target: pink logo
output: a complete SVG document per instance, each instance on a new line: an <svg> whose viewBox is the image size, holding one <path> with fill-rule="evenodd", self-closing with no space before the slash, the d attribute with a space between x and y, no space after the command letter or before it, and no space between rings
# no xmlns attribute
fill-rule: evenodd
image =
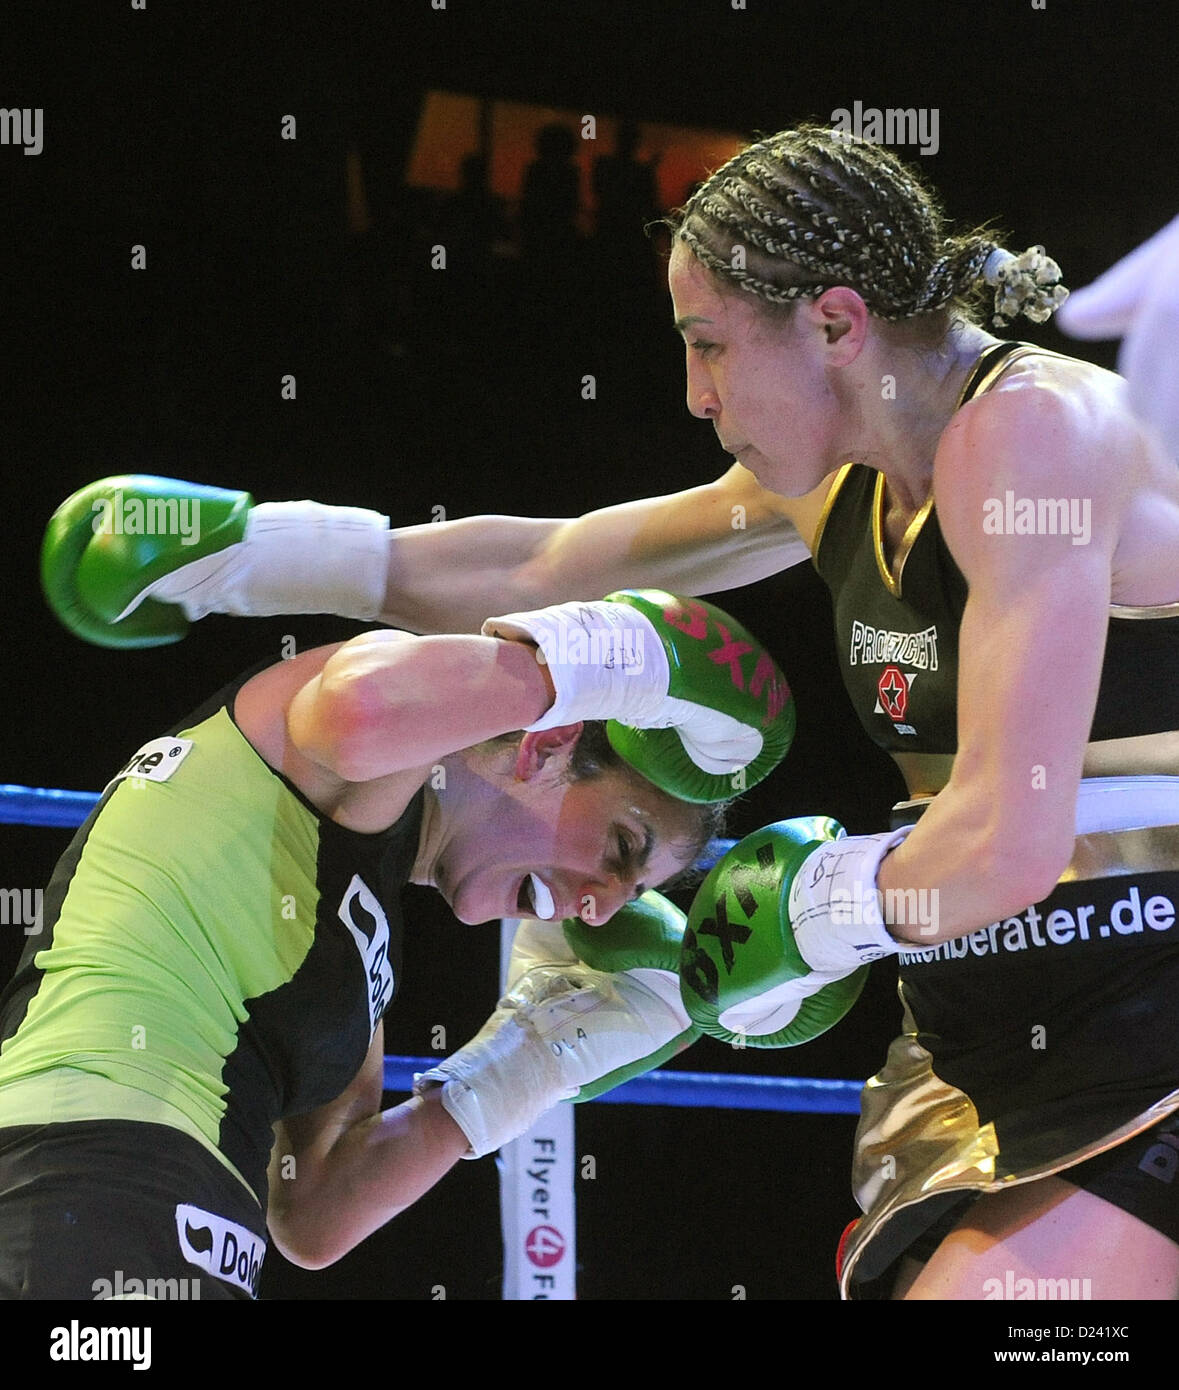
<svg viewBox="0 0 1179 1390"><path fill-rule="evenodd" d="M543 1225L533 1228L526 1238L524 1246L525 1252L531 1262L541 1268L547 1268L556 1264L563 1258L566 1248L565 1239L559 1231L550 1226Z"/></svg>
<svg viewBox="0 0 1179 1390"><path fill-rule="evenodd" d="M726 626L717 618L713 622L721 643L707 652L710 661L728 668L731 682L735 689L744 692L746 688L742 658L748 655L756 656L756 665L749 686L749 693L756 699L764 698L768 710L762 724L768 725L781 713L790 698L789 686L769 654L741 636L734 638ZM667 623L690 638L703 641L711 637L708 611L698 602L688 601L677 606L663 609L663 618Z"/></svg>

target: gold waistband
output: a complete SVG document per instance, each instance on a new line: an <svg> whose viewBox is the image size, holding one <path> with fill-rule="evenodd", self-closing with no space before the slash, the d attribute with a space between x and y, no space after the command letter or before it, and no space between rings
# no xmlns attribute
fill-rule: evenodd
<svg viewBox="0 0 1179 1390"><path fill-rule="evenodd" d="M864 1214L847 1240L841 1274L841 1295L850 1298L852 1277L866 1248L899 1213L941 1194L992 1193L1057 1174L1122 1143L1179 1110L1179 1091L1172 1091L1142 1113L1098 1139L1077 1145L1050 1161L1006 1177L995 1176L999 1145L994 1124L981 1124L971 1098L936 1075L929 1053L919 1042L906 1007L905 1033L892 1044L884 1069L868 1081L862 1094L852 1186Z"/></svg>
<svg viewBox="0 0 1179 1390"><path fill-rule="evenodd" d="M1179 778L1151 778L1089 779L1081 784L1078 806L1078 826L1094 826L1130 822L1126 828L1084 830L1075 837L1073 855L1057 882L1062 883L1179 869ZM892 828L916 823L934 801L930 796L896 804L892 813ZM1156 823L1176 817L1176 823ZM1148 823L1134 825L1136 818Z"/></svg>

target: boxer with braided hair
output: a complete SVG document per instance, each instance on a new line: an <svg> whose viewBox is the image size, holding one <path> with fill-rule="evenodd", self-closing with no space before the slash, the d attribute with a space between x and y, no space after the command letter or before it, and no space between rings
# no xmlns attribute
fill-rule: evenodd
<svg viewBox="0 0 1179 1390"><path fill-rule="evenodd" d="M1005 282L1016 260L984 232L947 237L943 215L933 194L918 183L891 152L878 145L842 140L825 128L806 126L751 145L710 177L671 224L676 235L711 272L772 305L788 305L800 298L813 298L836 284L856 289L873 315L886 323L910 320L951 306L968 318L987 288ZM1021 313L1042 322L1068 293L1059 285L1060 269L1038 249L1025 267L1037 288L1024 309L1004 295L995 306L996 322L1003 323Z"/></svg>
<svg viewBox="0 0 1179 1390"><path fill-rule="evenodd" d="M1014 255L985 232L951 235L924 181L885 149L805 125L751 145L707 180L675 219L669 278L677 327L687 342L687 403L736 462L717 482L560 521L488 516L386 532L384 517L239 502L238 519L196 556L175 546L84 534L79 519L126 479L97 485L61 516L45 547L46 592L67 626L108 645L176 639L203 612L339 611L427 631L477 622L490 607L565 600L631 584L699 594L750 583L809 554L832 594L841 673L863 727L895 759L910 792L887 834L849 837L821 814L761 833L697 897L683 970L685 997L698 1024L776 1045L797 1039L799 1022L855 995L847 981L866 961L899 952L904 1031L865 1093L854 1180L865 1215L844 1247L844 1293L973 1299L1016 1278L1090 1277L1095 1298L1175 1297L1179 1290L1179 1212L1157 1157L1173 1140L1159 1130L1179 1109L1179 619L1179 473L1161 440L1128 409L1123 380L1088 363L995 337L987 329L1021 314L1041 323L1065 297L1058 269L1039 247Z"/></svg>

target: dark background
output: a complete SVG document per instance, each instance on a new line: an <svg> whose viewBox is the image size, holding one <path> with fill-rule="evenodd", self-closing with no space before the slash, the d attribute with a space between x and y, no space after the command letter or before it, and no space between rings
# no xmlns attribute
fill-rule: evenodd
<svg viewBox="0 0 1179 1390"><path fill-rule="evenodd" d="M1163 3L897 3L674 0L451 0L438 12L425 0L383 4L120 3L8 5L0 70L0 106L44 107L45 149L37 159L1 146L3 307L4 685L0 781L95 790L142 743L291 633L302 647L349 633L334 619L206 620L175 648L117 653L86 647L55 624L38 594L36 557L44 521L69 491L105 474L153 471L251 491L259 501L301 497L381 508L400 525L487 511L556 516L705 481L727 465L712 435L683 409L682 352L666 301L581 244L545 278L526 260L506 256L460 280L429 270L428 249L455 220L444 201L406 190L402 178L424 92L436 88L650 121L765 133L854 104L939 108L940 153L914 158L960 224L995 219L1014 250L1042 241L1078 287L1167 221L1179 207L1174 131L1175 11ZM590 1105L578 1109L578 1152L597 1157L597 1179L579 1183L580 1296L589 1299L729 1299L736 1283L753 1299L834 1299L834 1243L855 1209L847 1183L853 1119ZM722 600L771 645L796 690L800 734L785 766L735 814L736 834L789 814L832 813L854 833L882 828L901 782L854 722L836 678L826 597L806 566ZM495 1167L465 1163L423 1201L331 1271L305 1275L270 1255L263 1291L272 1298L357 1298L498 1298L500 1261ZM406 984L386 1023L388 1051L424 1055L438 1023L454 1044L476 1029L493 1003L498 930L456 926L428 892L409 890ZM705 1040L678 1062L687 1069L861 1078L877 1068L898 1021L894 968L881 963L856 1011L833 1033L798 1052L739 1053ZM68 832L3 827L0 878L6 887L43 884ZM361 236L346 229L344 170L349 147L363 160L372 227ZM1113 346L1069 345L1052 329L1020 328L1021 335L1111 366ZM5 979L24 939L10 926L0 944ZM131 244L147 246L147 271L130 270ZM282 374L297 376L297 401L280 399ZM286 113L297 117L297 141L278 138ZM597 400L580 399L583 374L596 375Z"/></svg>

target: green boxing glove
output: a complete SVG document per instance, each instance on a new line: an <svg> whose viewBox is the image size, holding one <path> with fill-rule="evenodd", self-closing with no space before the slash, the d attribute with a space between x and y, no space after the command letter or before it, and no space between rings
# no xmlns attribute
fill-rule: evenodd
<svg viewBox="0 0 1179 1390"><path fill-rule="evenodd" d="M688 1014L705 1033L731 1043L766 1048L790 1047L816 1038L844 1017L859 997L867 978L867 966L848 963L845 968L815 969L803 954L791 923L791 890L805 879L825 848L836 844L861 845L861 840L848 841L840 824L829 817L806 817L775 823L743 839L716 864L699 889L689 914L680 967L681 992Z"/></svg>
<svg viewBox="0 0 1179 1390"><path fill-rule="evenodd" d="M445 1061L415 1079L416 1092L441 1083L443 1106L464 1132L473 1158L489 1153L525 1133L540 1116L562 1100L589 1100L659 1065L700 1036L681 1002L677 969L683 938L684 914L653 890L615 914L608 924L591 928L575 918L562 923L526 919L517 930L509 968L507 991L491 1018L471 1041Z"/></svg>
<svg viewBox="0 0 1179 1390"><path fill-rule="evenodd" d="M103 479L75 493L60 506L48 523L41 550L41 580L48 604L66 628L87 641L111 648L151 647L181 640L192 622L214 611L252 617L305 612L332 612L362 619L376 618L382 606L387 568L388 519L363 509L330 507L306 501L255 505L251 495L141 474Z"/></svg>
<svg viewBox="0 0 1179 1390"><path fill-rule="evenodd" d="M609 740L617 752L651 782L677 798L698 803L725 800L756 784L778 765L792 744L796 714L785 677L761 644L727 614L713 605L652 590L625 590L597 602L577 602L489 619L483 626L483 634L536 643L539 659L550 667L556 696L553 706L530 729L545 729L587 720L607 720Z"/></svg>
<svg viewBox="0 0 1179 1390"><path fill-rule="evenodd" d="M584 965L614 977L614 987L624 986L630 996L635 1018L652 1042L669 1033L666 1041L637 1059L581 1086L573 1100L579 1102L595 1098L633 1078L655 1069L697 1040L703 1032L685 1013L679 993L678 969L683 947L686 917L675 905L653 890L630 903L603 925L590 926L577 917L562 923L566 942Z"/></svg>

